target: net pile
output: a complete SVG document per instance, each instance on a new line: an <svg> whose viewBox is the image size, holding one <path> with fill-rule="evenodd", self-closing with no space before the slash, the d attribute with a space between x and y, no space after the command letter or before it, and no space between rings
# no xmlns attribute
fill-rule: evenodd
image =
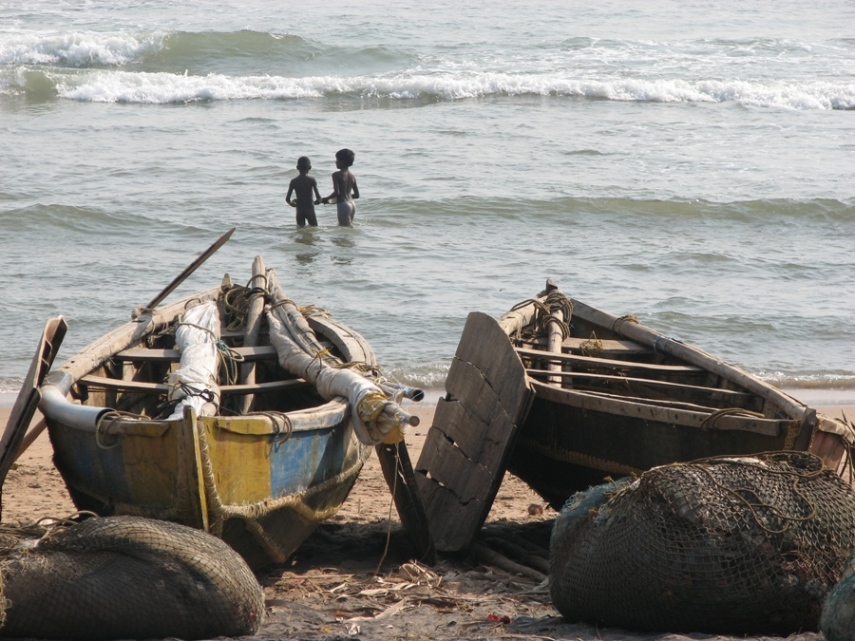
<svg viewBox="0 0 855 641"><path fill-rule="evenodd" d="M855 641L855 553L849 559L841 580L831 591L826 599L822 609L820 620L820 629L827 641Z"/></svg>
<svg viewBox="0 0 855 641"><path fill-rule="evenodd" d="M194 639L255 634L264 616L263 592L253 573L237 553L220 540L208 534L173 523L126 516L89 519L69 527L57 527L39 539L25 539L0 564L6 599L5 619L0 636L10 638L81 639L175 638Z"/></svg>
<svg viewBox="0 0 855 641"><path fill-rule="evenodd" d="M576 495L568 501L555 523L551 541L550 593L556 608L569 620L644 631L705 632L717 634L787 634L800 630L817 630L822 602L840 578L855 543L855 492L815 455L799 452L777 452L737 458L721 457L651 469L635 481L602 486Z"/></svg>

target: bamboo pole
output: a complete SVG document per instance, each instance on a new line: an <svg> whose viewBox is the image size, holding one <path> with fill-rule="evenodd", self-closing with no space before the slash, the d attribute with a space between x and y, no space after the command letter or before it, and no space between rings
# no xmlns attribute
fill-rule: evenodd
<svg viewBox="0 0 855 641"><path fill-rule="evenodd" d="M257 345L263 314L265 299L263 293L267 287L264 262L261 256L256 256L253 263L252 276L250 283L250 300L243 342L243 347L249 347ZM251 385L255 383L255 362L246 362L241 367L239 383ZM253 394L247 394L241 398L239 406L239 414L245 414L249 412L254 396Z"/></svg>
<svg viewBox="0 0 855 641"><path fill-rule="evenodd" d="M360 440L365 444L392 443L403 440L405 427L418 425L419 419L405 411L372 380L350 369L342 368L343 363L321 345L307 321L279 285L274 272L270 271L268 275L272 303L268 309L271 342L277 350L280 366L315 385L320 395L329 401L338 396L346 398L351 404L353 426Z"/></svg>
<svg viewBox="0 0 855 641"><path fill-rule="evenodd" d="M551 312L550 317L552 320L547 323L547 350L552 353L561 354L562 350L563 337L562 326L564 323L564 315L562 310L558 309ZM549 372L562 372L562 364L555 361L551 361L546 365ZM548 377L548 382L561 387L563 381L563 377L553 374Z"/></svg>

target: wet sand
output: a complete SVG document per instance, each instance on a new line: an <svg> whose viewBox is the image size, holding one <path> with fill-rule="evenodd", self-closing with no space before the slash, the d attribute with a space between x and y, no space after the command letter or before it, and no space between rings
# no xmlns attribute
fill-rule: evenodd
<svg viewBox="0 0 855 641"><path fill-rule="evenodd" d="M257 573L267 598L268 616L255 638L316 640L373 639L388 641L403 639L577 639L630 640L730 639L711 635L641 634L564 622L551 604L545 578L530 563L525 574L502 568L482 555L443 556L431 567L415 559L415 550L401 527L377 459L371 457L341 511L313 534L287 564L269 567ZM53 464L50 442L45 431L21 457L7 478L3 490L2 524L28 524L42 517L65 517L76 511ZM526 541L543 564L547 558L548 539L555 513L520 480L507 474L480 537ZM432 419L434 403L408 407L422 419L419 427L411 428L406 441L412 460L416 462ZM855 401L819 407L826 415L855 417ZM803 633L790 639L821 640L819 633ZM5 425L11 407L0 407L0 425ZM810 392L796 396L811 403Z"/></svg>

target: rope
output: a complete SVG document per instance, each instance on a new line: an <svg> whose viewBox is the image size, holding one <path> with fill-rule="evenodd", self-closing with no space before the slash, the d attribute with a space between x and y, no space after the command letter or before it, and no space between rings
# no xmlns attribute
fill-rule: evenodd
<svg viewBox="0 0 855 641"><path fill-rule="evenodd" d="M724 408L713 412L703 420L700 427L705 430L708 429L714 429L717 420L725 416L745 416L757 418L765 418L763 414L741 408Z"/></svg>
<svg viewBox="0 0 855 641"><path fill-rule="evenodd" d="M269 285L267 274L257 276L264 279L264 285L260 287L252 287L252 281L257 277L255 276L249 281L246 286L234 285L224 292L223 301L225 316L228 320L226 324L227 330L235 332L242 331L245 327L249 308L252 301L260 295L266 299L269 295L268 289Z"/></svg>
<svg viewBox="0 0 855 641"><path fill-rule="evenodd" d="M184 398L193 397L198 397L203 398L206 402L213 403L216 401L216 394L211 390L207 388L196 388L187 383L179 382L181 383L174 384L170 393L173 398L177 391L183 392L183 396L171 399L177 403Z"/></svg>
<svg viewBox="0 0 855 641"><path fill-rule="evenodd" d="M395 463L394 478L387 516L387 527L385 547L374 573L379 576L382 565L385 560L389 550L391 541L392 521L392 508L396 493L398 478L398 474L400 459L400 452L396 443L395 448Z"/></svg>
<svg viewBox="0 0 855 641"><path fill-rule="evenodd" d="M801 491L799 485L800 481L819 477L825 473L822 465L814 471L803 473L793 470L779 470L763 467L764 473L786 476L793 476L792 488L795 495L803 501L809 509L809 514L803 517L786 514L776 506L763 502L754 490L747 488L732 488L725 485L716 479L708 467L697 465L689 465L707 476L714 487L735 498L737 502L743 503L759 528L771 534L780 534L786 532L792 524L806 522L814 518L816 514L816 508ZM780 529L774 529L766 526L758 513L759 508L767 510L784 522ZM731 457L724 456L713 459L725 460L735 465L758 468L756 464L745 461L736 460ZM740 493L752 495L753 502Z"/></svg>
<svg viewBox="0 0 855 641"><path fill-rule="evenodd" d="M120 442L117 438L111 446L104 442L103 437L106 436L106 430L110 428L115 420L119 420L124 418L135 419L140 419L145 418L141 415L117 410L111 410L104 413L98 418L95 429L95 435L96 445L100 448L105 450L112 449L118 446ZM109 417L110 421L108 425L106 422Z"/></svg>
<svg viewBox="0 0 855 641"><path fill-rule="evenodd" d="M602 340L597 338L595 332L592 332L590 338L580 344L580 350L582 355L600 357L603 353L604 349Z"/></svg>
<svg viewBox="0 0 855 641"><path fill-rule="evenodd" d="M534 326L542 331L546 331L550 323L558 324L562 334L562 340L570 336L569 324L573 311L573 304L571 299L557 289L547 295L543 300L533 299L527 299L513 306L510 311L512 312L524 307L531 305L535 306ZM552 315L559 310L563 313L563 322Z"/></svg>
<svg viewBox="0 0 855 641"><path fill-rule="evenodd" d="M223 375L227 384L231 385L235 384L239 376L239 363L243 363L246 358L227 345L222 339L218 339L216 345L218 352L219 361L224 371Z"/></svg>
<svg viewBox="0 0 855 641"><path fill-rule="evenodd" d="M622 324L627 322L636 324L640 323L638 319L635 315L631 314L627 314L620 317L615 320L612 325L612 331L619 334L622 334L620 327Z"/></svg>
<svg viewBox="0 0 855 641"><path fill-rule="evenodd" d="M269 309L271 311L273 311L280 307L285 307L283 306L290 305L296 308L296 304L293 300L286 298L278 300L274 303L270 304Z"/></svg>

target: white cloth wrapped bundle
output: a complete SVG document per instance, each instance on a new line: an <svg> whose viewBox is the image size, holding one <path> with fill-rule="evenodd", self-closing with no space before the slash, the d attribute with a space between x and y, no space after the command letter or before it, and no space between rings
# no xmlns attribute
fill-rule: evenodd
<svg viewBox="0 0 855 641"><path fill-rule="evenodd" d="M209 301L187 309L176 332L176 347L181 350L180 367L170 374L167 381L172 388L169 394L169 400L181 399L168 419L182 418L185 406L192 406L198 416L214 416L219 408L220 391L217 383L219 362L218 345L220 334L220 322L217 306L214 301Z"/></svg>
<svg viewBox="0 0 855 641"><path fill-rule="evenodd" d="M403 440L405 427L411 422L411 417L400 409L383 389L357 372L350 369L337 367L342 364L338 359L327 355L300 312L281 292L275 292L275 297L281 302L267 308L270 340L277 352L279 363L284 369L314 384L320 396L327 400L340 397L347 399L353 409L351 419L354 430L360 441L366 444L393 443Z"/></svg>

